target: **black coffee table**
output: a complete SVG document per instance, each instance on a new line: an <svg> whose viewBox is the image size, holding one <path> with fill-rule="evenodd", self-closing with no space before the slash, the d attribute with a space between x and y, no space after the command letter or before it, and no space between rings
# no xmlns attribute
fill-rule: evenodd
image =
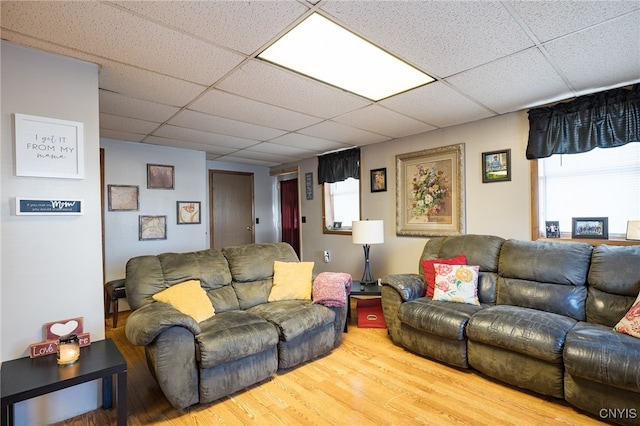
<svg viewBox="0 0 640 426"><path fill-rule="evenodd" d="M50 355L32 359L27 357L9 361L3 362L1 366L1 392L2 426L14 425L14 404L18 402L94 380L102 378L103 408L107 409L112 407L113 403L112 390L112 375L117 375L116 397L117 413L117 425L122 426L127 424L127 363L111 339L91 343L88 347L81 348L80 359L72 365L66 366L58 366L56 356Z"/></svg>

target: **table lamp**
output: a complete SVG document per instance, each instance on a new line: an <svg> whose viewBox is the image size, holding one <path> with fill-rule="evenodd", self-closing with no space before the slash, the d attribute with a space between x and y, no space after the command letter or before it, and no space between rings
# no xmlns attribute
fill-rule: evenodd
<svg viewBox="0 0 640 426"><path fill-rule="evenodd" d="M353 221L352 226L352 242L355 244L363 244L365 260L363 276L361 280L361 284L371 284L375 282L372 276L370 266L369 253L371 244L380 244L384 242L384 226L382 220L367 220L363 221Z"/></svg>

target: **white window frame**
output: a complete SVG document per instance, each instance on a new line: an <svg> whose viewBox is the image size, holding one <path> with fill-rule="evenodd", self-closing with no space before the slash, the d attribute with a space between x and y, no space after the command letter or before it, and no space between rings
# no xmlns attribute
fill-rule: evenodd
<svg viewBox="0 0 640 426"><path fill-rule="evenodd" d="M633 142L624 146L633 152L630 156L625 150L625 158L630 157L626 164L613 163L609 160L605 160L596 165L591 165L580 172L574 171L574 177L582 173L586 182L609 182L620 187L608 186L617 190L627 190L627 196L634 198L630 201L625 198L624 206L614 204L607 200L610 191L599 189L595 190L597 197L603 198L601 203L599 199L589 207L582 207L574 200L567 203L569 207L563 207L562 214L557 207L548 209L557 213L551 215L562 217L547 217L546 199L554 197L545 195L545 184L554 179L562 179L571 180L572 175L554 177L552 171L545 177L544 168L545 161L558 161L558 156L563 161L575 163L576 156L588 154L590 158L597 156L601 159L604 154L611 154L617 148L597 149L585 154L556 155L548 159L533 160L531 164L532 204L532 240L546 238L545 221L560 220L561 240L571 239L572 217L608 217L609 227L609 240L588 240L591 244L614 243L634 244L625 240L627 220L640 220L640 152L640 143ZM576 188L575 193L584 193L584 188ZM573 191L566 190L562 193L573 195ZM625 184L620 185L620 179L624 179ZM620 212L623 208L625 213ZM602 175L602 179L597 178Z"/></svg>
<svg viewBox="0 0 640 426"><path fill-rule="evenodd" d="M336 216L335 211L335 202L334 193L336 185L345 181L341 181L334 184L330 183L324 183L322 193L322 219L323 233L347 234L351 234L352 228L349 221ZM346 180L351 180L357 182L357 197L354 197L354 193L344 194L344 196L354 202L356 204L350 207L357 209L356 216L351 218L351 220L359 220L361 210L360 206L361 192L361 179L350 178ZM335 222L342 222L339 228L333 226ZM349 198L349 194L352 196Z"/></svg>

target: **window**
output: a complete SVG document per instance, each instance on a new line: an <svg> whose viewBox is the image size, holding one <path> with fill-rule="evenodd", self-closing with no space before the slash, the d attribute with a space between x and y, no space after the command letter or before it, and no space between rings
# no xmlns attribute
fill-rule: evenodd
<svg viewBox="0 0 640 426"><path fill-rule="evenodd" d="M585 153L553 156L538 160L538 237L545 237L545 221L558 221L562 238L571 238L572 217L608 217L609 239L625 239L627 220L640 220L640 143L633 142L619 147L606 149L598 148Z"/></svg>
<svg viewBox="0 0 640 426"><path fill-rule="evenodd" d="M349 178L345 180L333 183L323 183L323 233L350 233L352 228L352 221L360 219L360 179Z"/></svg>

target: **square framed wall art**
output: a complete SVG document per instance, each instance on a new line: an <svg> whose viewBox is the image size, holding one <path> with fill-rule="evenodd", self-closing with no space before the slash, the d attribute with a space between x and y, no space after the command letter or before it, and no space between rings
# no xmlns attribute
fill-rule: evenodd
<svg viewBox="0 0 640 426"><path fill-rule="evenodd" d="M108 185L108 211L139 211L139 186L135 185Z"/></svg>
<svg viewBox="0 0 640 426"><path fill-rule="evenodd" d="M193 201L177 201L177 224L201 224L201 202Z"/></svg>
<svg viewBox="0 0 640 426"><path fill-rule="evenodd" d="M153 164L147 164L147 189L174 189L174 166Z"/></svg>
<svg viewBox="0 0 640 426"><path fill-rule="evenodd" d="M483 183L491 183L496 182L511 181L511 172L510 149L487 152L482 153L482 168L483 174L482 179Z"/></svg>
<svg viewBox="0 0 640 426"><path fill-rule="evenodd" d="M167 240L167 222L166 220L167 216L145 216L141 215L139 218L139 241L148 240Z"/></svg>

